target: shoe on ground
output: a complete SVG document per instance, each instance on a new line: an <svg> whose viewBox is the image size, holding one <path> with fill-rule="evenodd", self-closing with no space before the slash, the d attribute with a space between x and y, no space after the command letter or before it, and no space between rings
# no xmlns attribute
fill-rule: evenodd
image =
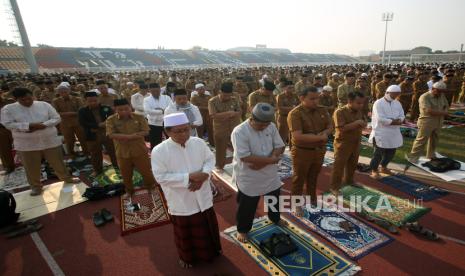
<svg viewBox="0 0 465 276"><path fill-rule="evenodd" d="M64 181L66 184L76 184L81 182L81 180L80 179L76 177L73 177L69 179Z"/></svg>

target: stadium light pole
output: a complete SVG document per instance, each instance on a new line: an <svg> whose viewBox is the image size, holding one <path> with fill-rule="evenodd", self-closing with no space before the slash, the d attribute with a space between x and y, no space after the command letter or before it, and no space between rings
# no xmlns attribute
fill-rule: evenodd
<svg viewBox="0 0 465 276"><path fill-rule="evenodd" d="M11 7L13 12L21 38L23 46L23 50L26 60L29 65L31 69L31 73L38 73L38 68L34 55L33 55L31 47L27 34L16 0L10 0Z"/></svg>
<svg viewBox="0 0 465 276"><path fill-rule="evenodd" d="M382 14L382 21L386 22L385 23L385 30L384 45L382 59L382 63L383 65L385 64L385 60L386 42L387 38L388 22L393 20L393 15L395 15L391 12L387 12Z"/></svg>

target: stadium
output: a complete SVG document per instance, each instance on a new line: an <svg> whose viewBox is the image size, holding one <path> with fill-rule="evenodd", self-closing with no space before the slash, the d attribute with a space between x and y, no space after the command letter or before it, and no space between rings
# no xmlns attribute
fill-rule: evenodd
<svg viewBox="0 0 465 276"><path fill-rule="evenodd" d="M0 22L0 275L420 275L465 275L465 57L462 40L465 36L461 27L464 4L451 0L431 11L432 2L391 0L374 3L368 0L311 2L273 0L266 4L249 1L207 1L201 4L188 1L104 1L2 0L0 12L6 15ZM449 22L442 22L437 15L447 9ZM395 7L396 14L384 12Z"/></svg>

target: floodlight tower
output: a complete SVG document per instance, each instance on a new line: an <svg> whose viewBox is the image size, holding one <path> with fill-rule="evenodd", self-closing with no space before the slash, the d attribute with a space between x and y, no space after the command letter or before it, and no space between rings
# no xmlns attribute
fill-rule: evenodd
<svg viewBox="0 0 465 276"><path fill-rule="evenodd" d="M38 67L35 58L33 54L24 24L22 19L18 5L16 0L10 0L11 9L12 9L16 22L21 39L23 46L23 50L25 58L31 69L31 73L38 73Z"/></svg>
<svg viewBox="0 0 465 276"><path fill-rule="evenodd" d="M387 12L382 14L382 21L386 22L385 23L385 32L384 45L382 59L382 63L384 66L385 60L386 42L387 39L388 21L393 21L393 15L395 15L391 12Z"/></svg>

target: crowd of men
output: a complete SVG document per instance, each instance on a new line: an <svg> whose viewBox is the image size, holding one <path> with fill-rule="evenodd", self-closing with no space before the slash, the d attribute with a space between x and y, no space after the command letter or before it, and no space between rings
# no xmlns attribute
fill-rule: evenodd
<svg viewBox="0 0 465 276"><path fill-rule="evenodd" d="M440 129L452 103L465 103L465 64L420 64L416 65L344 65L289 67L232 68L122 73L16 74L1 77L0 155L6 174L14 171L13 147L22 160L33 197L41 194L40 169L42 160L46 159L61 180L73 183L77 181L65 168L62 147L64 141L67 157L76 159L75 144L78 139L84 156L89 157L96 176L103 171L103 150L109 157L113 166L120 168L128 197L133 193L132 176L134 168L142 174L147 190L160 183L165 194L172 217L181 266L188 267L198 259L212 259L221 249L208 179L212 170L222 171L226 165L228 147L233 149L233 181L238 187L237 223L240 241L246 242L260 196L278 197L281 192L277 169L285 147L289 146L293 169L291 195L310 195L312 200L316 200L317 179L323 163L328 140L334 138L334 160L330 191L337 196L342 185L358 185L353 178L359 156L362 131L372 122L370 141L374 146L374 155L370 165L373 178L380 178L380 173L391 174L387 166L402 143L400 127L406 120L417 123L419 131L407 160L415 163L426 148L427 158L434 158ZM273 223L284 223L277 212L270 211L268 215ZM303 209L295 208L296 215L303 216ZM149 157L146 141L150 142L152 153ZM192 231L200 232L200 237L192 238ZM213 154L205 141L215 148ZM194 250L200 244L201 250Z"/></svg>

